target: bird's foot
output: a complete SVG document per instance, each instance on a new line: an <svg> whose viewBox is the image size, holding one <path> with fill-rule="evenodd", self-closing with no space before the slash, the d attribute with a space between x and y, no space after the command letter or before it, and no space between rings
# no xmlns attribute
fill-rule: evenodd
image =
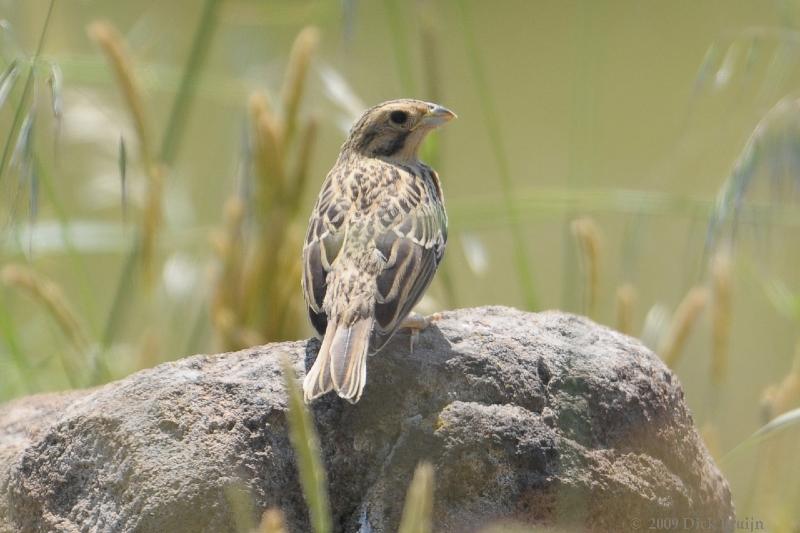
<svg viewBox="0 0 800 533"><path fill-rule="evenodd" d="M419 332L424 330L434 322L440 320L443 316L439 313L435 313L429 316L425 316L412 312L403 321L399 327L410 330L410 352L413 354L414 346L419 336Z"/></svg>

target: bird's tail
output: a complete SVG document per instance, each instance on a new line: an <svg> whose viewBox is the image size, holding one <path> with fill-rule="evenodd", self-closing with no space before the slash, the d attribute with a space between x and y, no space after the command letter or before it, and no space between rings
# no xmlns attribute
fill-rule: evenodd
<svg viewBox="0 0 800 533"><path fill-rule="evenodd" d="M309 402L331 390L336 390L339 396L354 404L360 399L366 380L366 363L373 324L373 318L362 318L350 326L339 325L335 318L329 321L322 344L314 364L305 377L303 385L305 401Z"/></svg>

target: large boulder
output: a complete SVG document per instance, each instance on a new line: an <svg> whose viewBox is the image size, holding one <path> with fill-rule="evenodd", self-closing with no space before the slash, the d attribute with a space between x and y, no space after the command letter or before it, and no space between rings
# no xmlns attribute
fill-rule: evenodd
<svg viewBox="0 0 800 533"><path fill-rule="evenodd" d="M689 517L712 526L706 530L732 531L734 514L729 490L698 435L676 377L642 343L580 317L556 312L531 314L500 306L449 311L410 348L409 335L400 332L385 350L368 360L368 383L361 401L353 406L329 394L311 407L323 447L336 532L396 532L407 486L417 462L428 459L434 466L436 531L467 533L497 521L512 520L529 524L559 524L591 531L631 531L654 524L651 520ZM0 531L215 532L233 531L268 507L281 507L292 532L311 531L287 433L286 400L280 370L281 355L287 355L300 373L311 364L320 343L313 340L272 344L228 354L193 356L143 371L96 389L18 399L0 408Z"/></svg>

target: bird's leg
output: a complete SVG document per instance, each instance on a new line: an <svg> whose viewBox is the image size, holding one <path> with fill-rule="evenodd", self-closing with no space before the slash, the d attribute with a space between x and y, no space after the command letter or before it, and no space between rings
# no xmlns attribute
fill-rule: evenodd
<svg viewBox="0 0 800 533"><path fill-rule="evenodd" d="M441 318L441 314L437 313L427 316L425 316L412 312L401 322L400 328L408 329L411 330L410 339L410 350L413 354L414 345L419 336L419 332L426 329L428 327L434 322Z"/></svg>

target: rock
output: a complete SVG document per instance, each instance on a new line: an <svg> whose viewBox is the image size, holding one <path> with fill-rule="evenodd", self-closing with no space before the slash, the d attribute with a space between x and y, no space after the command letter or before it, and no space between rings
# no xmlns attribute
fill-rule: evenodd
<svg viewBox="0 0 800 533"><path fill-rule="evenodd" d="M395 532L412 472L420 460L431 460L436 471L435 513L437 531L466 533L502 519L537 524L560 524L595 531L628 531L646 527L652 519L707 519L712 531L732 531L733 508L728 487L698 436L678 381L656 356L637 341L576 316L554 312L531 314L499 306L446 312L437 325L423 332L410 353L408 334L401 333L368 363L368 383L362 400L354 406L329 395L312 405L327 467L335 532ZM0 531L231 532L273 505L284 510L291 532L311 531L287 435L286 406L280 371L280 356L285 353L300 371L310 365L320 343L315 340L273 344L229 354L195 356L158 366L93 390L23 398L0 407Z"/></svg>

